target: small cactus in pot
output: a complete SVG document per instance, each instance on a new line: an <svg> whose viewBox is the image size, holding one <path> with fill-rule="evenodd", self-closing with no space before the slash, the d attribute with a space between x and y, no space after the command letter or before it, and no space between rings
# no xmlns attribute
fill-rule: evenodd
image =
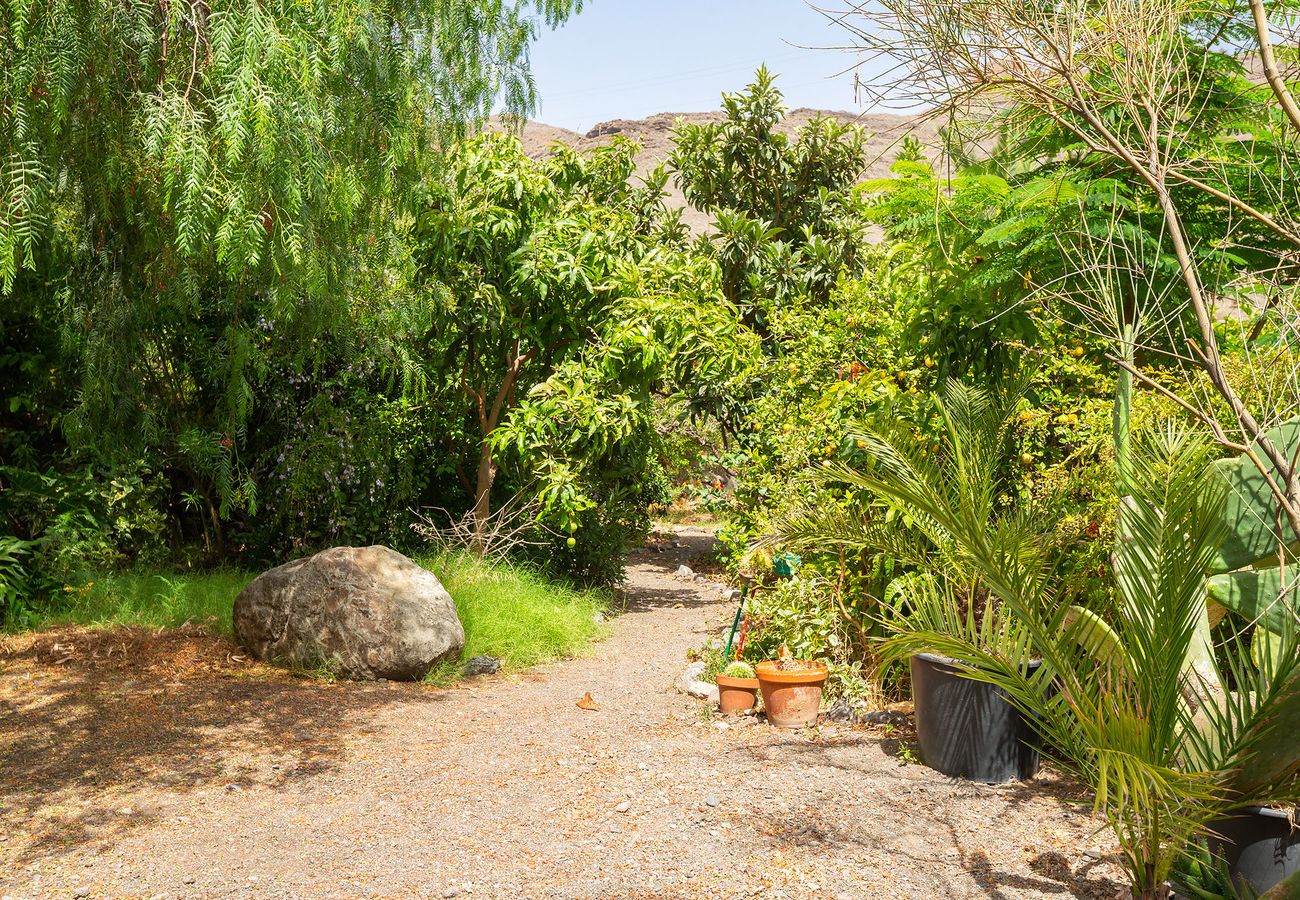
<svg viewBox="0 0 1300 900"><path fill-rule="evenodd" d="M719 707L722 714L736 714L754 708L759 685L753 666L744 661L736 660L729 663L717 677L717 684L719 691Z"/></svg>

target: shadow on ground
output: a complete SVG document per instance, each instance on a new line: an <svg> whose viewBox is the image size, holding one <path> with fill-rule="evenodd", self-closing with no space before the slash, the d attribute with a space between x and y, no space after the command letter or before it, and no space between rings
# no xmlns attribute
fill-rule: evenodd
<svg viewBox="0 0 1300 900"><path fill-rule="evenodd" d="M926 868L961 868L990 900L1013 900L1033 891L1069 898L1112 898L1122 886L1092 872L1094 863L1074 869L1060 852L1041 852L1028 862L1031 875L1001 869L980 846L969 846L972 836L960 832L953 821L945 821L946 840L940 840L926 856L897 847L888 850ZM1057 776L991 786L947 777L918 764L899 762L897 781L887 790L894 803L915 805L919 815L942 815L953 806L930 802L942 798L948 802L996 798L1003 808L1001 815L1014 816L1027 804L1044 801L1059 804L1062 813L1079 811L1084 794L1077 785ZM779 760L812 768L827 767L862 776L863 783L881 780L880 756L896 757L899 737L859 732L821 742L795 734L736 750L751 755L757 766ZM811 805L797 813L766 817L760 829L778 849L832 849L854 853L879 853L878 835L861 833L833 809L827 814Z"/></svg>
<svg viewBox="0 0 1300 900"><path fill-rule="evenodd" d="M196 627L161 631L122 628L102 631L64 629L11 639L0 650L0 830L11 835L4 852L14 864L104 838L149 819L150 809L121 810L133 791L148 787L182 794L204 786L223 785L232 791L255 784L277 787L327 771L339 761L346 739L364 731L372 712L392 702L438 701L440 694L421 685L321 683L247 660L232 643Z"/></svg>

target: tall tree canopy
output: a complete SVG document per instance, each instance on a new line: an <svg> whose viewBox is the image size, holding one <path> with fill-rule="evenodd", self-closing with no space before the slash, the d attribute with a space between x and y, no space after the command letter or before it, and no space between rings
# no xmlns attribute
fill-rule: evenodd
<svg viewBox="0 0 1300 900"><path fill-rule="evenodd" d="M866 221L849 190L865 168L865 135L858 126L817 115L792 134L780 129L786 110L773 75L761 66L746 91L722 95L724 119L713 123L680 125L669 162L688 202L713 216L712 250L722 269L724 294L744 311L747 323L763 330L777 305L805 293L824 302L841 273L859 265L866 239Z"/></svg>
<svg viewBox="0 0 1300 900"><path fill-rule="evenodd" d="M392 289L389 240L426 154L486 115L499 97L516 116L534 105L527 50L540 24L557 25L581 6L581 0L327 0L311 3L235 0L127 0L121 3L17 0L0 8L0 299L0 344L32 331L30 320L58 321L76 362L59 376L77 384L77 406L64 421L66 431L109 456L156 450L216 510L257 503L251 479L241 476L238 448L250 416L269 323L294 333L299 359L310 362L316 347L345 340L366 301Z"/></svg>

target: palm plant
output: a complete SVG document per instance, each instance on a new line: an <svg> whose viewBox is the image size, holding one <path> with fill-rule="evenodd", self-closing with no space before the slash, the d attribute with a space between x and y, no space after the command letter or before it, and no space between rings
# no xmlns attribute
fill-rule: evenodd
<svg viewBox="0 0 1300 900"><path fill-rule="evenodd" d="M1300 752L1294 737L1300 727L1300 661L1295 628L1284 624L1271 651L1253 662L1244 642L1233 639L1217 657L1209 648L1205 576L1223 536L1224 482L1209 465L1203 443L1172 428L1135 442L1125 476L1115 560L1115 609L1108 621L1072 603L1070 593L1052 574L1053 554L1031 512L999 512L990 501L989 443L998 433L999 403L978 392L949 385L940 403L950 433L949 450L941 459L922 457L885 432L861 436L870 461L865 469L831 468L823 475L863 489L913 523L923 543L859 509L843 519L811 513L787 522L782 534L793 539L898 554L921 569L899 586L909 608L887 645L897 653L927 649L962 661L965 676L997 686L1034 721L1063 768L1090 786L1121 846L1133 894L1142 899L1168 896L1167 879L1175 859L1216 819L1242 806L1295 802L1300 795ZM984 625L959 610L973 586L986 597ZM1024 665L1030 649L1044 664L1032 670Z"/></svg>
<svg viewBox="0 0 1300 900"><path fill-rule="evenodd" d="M897 617L889 623L898 636L886 647L890 659L935 648L907 637L932 632L963 635L973 643L1025 653L1025 633L1014 618L1005 615L967 550L972 534L1026 578L1041 580L1048 576L1047 525L1031 511L1003 503L1000 489L1012 449L1014 418L1028 382L1022 377L997 394L950 380L935 401L945 439L944 452L932 453L927 442L919 442L908 423L893 418L848 436L860 451L863 464L833 463L820 468L818 477L828 483L843 485L857 496L845 508L823 507L798 509L776 523L770 544L883 554L905 571L892 582L884 597Z"/></svg>

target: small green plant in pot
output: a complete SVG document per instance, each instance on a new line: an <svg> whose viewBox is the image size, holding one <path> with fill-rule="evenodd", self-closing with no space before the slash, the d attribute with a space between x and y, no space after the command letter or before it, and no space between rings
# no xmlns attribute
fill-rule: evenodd
<svg viewBox="0 0 1300 900"><path fill-rule="evenodd" d="M721 712L728 715L740 713L754 708L759 685L753 666L741 660L735 660L726 665L716 680L719 691L719 707Z"/></svg>

